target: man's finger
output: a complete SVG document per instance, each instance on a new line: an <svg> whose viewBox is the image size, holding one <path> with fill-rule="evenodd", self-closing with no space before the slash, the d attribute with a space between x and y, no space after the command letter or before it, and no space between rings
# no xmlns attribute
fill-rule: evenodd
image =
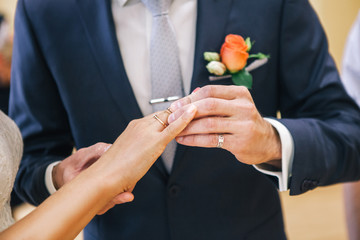
<svg viewBox="0 0 360 240"><path fill-rule="evenodd" d="M104 142L99 142L89 147L81 149L77 152L80 155L76 158L80 161L77 162L82 165L84 169L88 167L98 160L111 146L111 144L103 143Z"/></svg>
<svg viewBox="0 0 360 240"><path fill-rule="evenodd" d="M97 213L99 215L101 215L105 213L116 205L119 204L121 204L133 201L134 197L134 195L132 193L128 192L123 192L118 195L107 204L102 210Z"/></svg>
<svg viewBox="0 0 360 240"><path fill-rule="evenodd" d="M202 99L209 98L218 98L227 100L231 100L239 98L244 98L244 97L252 101L253 101L249 92L247 88L242 86L234 86L212 85L208 85L187 96L172 103L170 107L173 111L175 111L184 106L188 104L193 103Z"/></svg>
<svg viewBox="0 0 360 240"><path fill-rule="evenodd" d="M208 118L203 118L195 120L192 121L178 136L194 135L201 134L222 133L232 133L236 131L241 127L238 121L233 120L235 119L224 117L210 117Z"/></svg>
<svg viewBox="0 0 360 240"><path fill-rule="evenodd" d="M134 195L130 192L123 192L118 195L113 199L113 203L117 204L121 204L133 201L134 197Z"/></svg>
<svg viewBox="0 0 360 240"><path fill-rule="evenodd" d="M252 115L251 114L256 111L257 112L255 105L251 102L245 99L226 100L217 98L206 98L193 103L197 108L197 112L195 116L195 119L206 117L217 116L222 116L229 117L237 115L243 120L249 119ZM171 123L177 119L185 110L186 105L185 107L179 109L171 114L168 119L168 122Z"/></svg>
<svg viewBox="0 0 360 240"><path fill-rule="evenodd" d="M211 148L215 148L218 146L219 142L219 136L222 135L223 137L221 148L226 149L228 149L230 144L234 139L233 139L232 135L228 134L206 134L204 135L195 135L181 136L176 138L176 141L180 144L188 146L200 147Z"/></svg>
<svg viewBox="0 0 360 240"><path fill-rule="evenodd" d="M161 135L162 134L167 143L171 141L173 139L181 132L185 129L185 128L191 121L194 117L196 113L197 109L195 105L191 104L190 104L179 118L173 122L166 128L162 131Z"/></svg>

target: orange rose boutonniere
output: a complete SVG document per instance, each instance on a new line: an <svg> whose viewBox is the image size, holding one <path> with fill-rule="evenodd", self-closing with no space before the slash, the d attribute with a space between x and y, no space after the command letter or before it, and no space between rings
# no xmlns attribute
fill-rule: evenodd
<svg viewBox="0 0 360 240"><path fill-rule="evenodd" d="M230 34L226 36L225 41L221 48L220 54L213 52L204 52L204 59L210 62L206 66L209 72L220 77L211 76L210 79L212 81L231 77L234 84L239 85L245 86L250 89L252 88L252 83L253 81L252 76L249 72L261 66L267 62L269 56L261 53L248 55L251 49L253 44L248 37L245 41L240 35ZM257 58L258 60L253 62L250 66L246 67L247 61L250 58ZM224 74L228 73L228 75Z"/></svg>

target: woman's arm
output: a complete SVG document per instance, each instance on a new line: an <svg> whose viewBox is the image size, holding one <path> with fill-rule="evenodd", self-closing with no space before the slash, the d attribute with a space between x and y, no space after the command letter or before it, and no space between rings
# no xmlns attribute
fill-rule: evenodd
<svg viewBox="0 0 360 240"><path fill-rule="evenodd" d="M163 151L168 143L184 129L194 116L197 108L191 104L188 109L181 117L166 128L151 116L132 121L111 147L100 159L70 182L66 184L57 192L51 196L35 210L23 219L16 223L11 227L0 234L0 240L23 239L74 239L77 235L95 215L107 206L110 201L116 196L133 188L135 185L145 174ZM169 114L164 111L156 114L165 122ZM132 201L132 195L128 192L128 200Z"/></svg>

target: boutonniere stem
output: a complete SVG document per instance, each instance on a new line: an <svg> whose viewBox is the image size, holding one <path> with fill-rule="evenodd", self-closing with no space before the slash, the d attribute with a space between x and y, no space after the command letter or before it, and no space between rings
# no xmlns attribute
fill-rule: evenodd
<svg viewBox="0 0 360 240"><path fill-rule="evenodd" d="M256 60L248 66L245 69L245 71L249 72L249 73L254 70L258 68L259 68L264 65L268 62L268 58L263 58L265 59L260 59ZM217 76L209 76L209 80L211 81L215 81L227 79L232 78L232 75L228 74L229 75Z"/></svg>

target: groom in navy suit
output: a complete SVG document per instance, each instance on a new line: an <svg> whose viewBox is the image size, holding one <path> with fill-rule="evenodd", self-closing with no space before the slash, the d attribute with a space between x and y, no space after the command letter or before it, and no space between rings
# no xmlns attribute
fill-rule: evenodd
<svg viewBox="0 0 360 240"><path fill-rule="evenodd" d="M345 93L333 61L328 52L326 36L308 0L174 0L168 13L176 34L184 89L187 94L200 87L197 92L177 103L187 104L191 101L198 106L199 116L182 135L172 165L168 168L160 158L134 189L135 200L131 203L116 206L103 215L95 217L85 230L85 239L286 239L278 191L290 189L290 195L300 194L317 187L360 178L360 110ZM73 148L79 149L100 142L113 142L130 121L153 111L149 104L151 88L150 80L149 37L151 30L151 15L140 0L19 0L16 14L10 114L20 127L24 140L24 155L16 182L16 190L27 201L37 205L67 181L62 177L73 170L79 157L76 153L71 155ZM230 79L215 82L218 86L211 86L203 57L204 51L219 51L226 34L239 34L257 41L251 52L263 52L272 55L267 65L253 71L254 86L250 92L241 87L231 85ZM224 133L223 149L217 147L220 133ZM173 110L182 111L179 104L173 104ZM281 111L282 119L276 119L277 111Z"/></svg>

